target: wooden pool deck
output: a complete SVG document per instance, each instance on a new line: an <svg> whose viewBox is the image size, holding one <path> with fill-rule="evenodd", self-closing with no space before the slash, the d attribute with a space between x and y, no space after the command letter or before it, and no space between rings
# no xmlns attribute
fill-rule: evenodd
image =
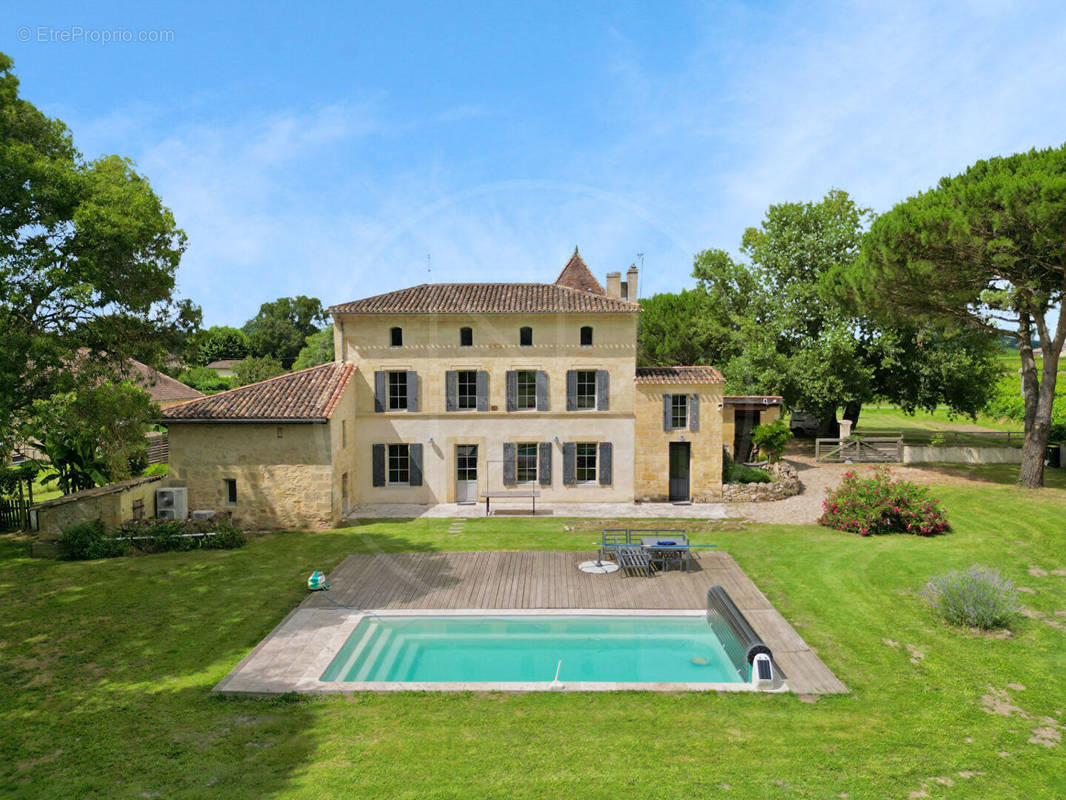
<svg viewBox="0 0 1066 800"><path fill-rule="evenodd" d="M707 551L701 554L690 572L656 573L654 577L624 577L619 573L600 575L582 573L576 565L596 557L593 552L505 551L431 552L353 554L328 574L329 599L318 593L310 595L299 608L303 610L339 610L335 604L366 610L469 609L704 609L707 589L714 584L721 584L769 647L791 690L799 694L845 693L847 689L826 666L725 551Z"/></svg>

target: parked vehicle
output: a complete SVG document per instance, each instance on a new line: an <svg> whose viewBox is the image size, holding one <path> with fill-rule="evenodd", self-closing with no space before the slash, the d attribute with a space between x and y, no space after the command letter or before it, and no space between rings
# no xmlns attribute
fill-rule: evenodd
<svg viewBox="0 0 1066 800"><path fill-rule="evenodd" d="M818 432L820 420L815 416L800 409L797 409L792 412L790 422L790 430L795 434L801 435L809 437L814 437Z"/></svg>

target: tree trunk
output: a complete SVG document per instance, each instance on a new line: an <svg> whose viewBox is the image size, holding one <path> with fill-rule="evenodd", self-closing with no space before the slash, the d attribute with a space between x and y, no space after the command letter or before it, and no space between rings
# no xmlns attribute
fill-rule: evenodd
<svg viewBox="0 0 1066 800"><path fill-rule="evenodd" d="M839 437L840 429L835 413L830 417L820 419L818 428L816 434L816 438L835 438Z"/></svg>
<svg viewBox="0 0 1066 800"><path fill-rule="evenodd" d="M1021 365L1021 382L1024 401L1024 430L1027 436L1032 428L1036 413L1039 391L1039 384L1032 345L1032 331L1030 314L1023 312L1019 316L1019 338Z"/></svg>
<svg viewBox="0 0 1066 800"><path fill-rule="evenodd" d="M1049 437L1059 360L1066 335L1066 317L1061 312L1054 340L1049 334L1042 316L1036 318L1043 352L1043 368L1036 399L1031 428L1027 427L1024 441L1021 467L1019 471L1019 484L1025 488L1041 488L1043 484L1044 460ZM1025 387L1027 391L1026 402L1027 416L1030 399L1030 384Z"/></svg>
<svg viewBox="0 0 1066 800"><path fill-rule="evenodd" d="M857 425L862 408L861 403L855 402L846 404L843 411L843 418L852 422L852 428L854 429Z"/></svg>

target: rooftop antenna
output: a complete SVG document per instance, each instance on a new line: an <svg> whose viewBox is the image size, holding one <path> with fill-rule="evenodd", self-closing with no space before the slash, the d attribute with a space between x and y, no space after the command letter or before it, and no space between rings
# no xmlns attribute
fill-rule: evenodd
<svg viewBox="0 0 1066 800"><path fill-rule="evenodd" d="M427 254L426 258L427 268L427 274L431 273L431 254Z"/></svg>
<svg viewBox="0 0 1066 800"><path fill-rule="evenodd" d="M638 259L640 259L640 269L643 274L644 266L644 252L639 252L636 254Z"/></svg>

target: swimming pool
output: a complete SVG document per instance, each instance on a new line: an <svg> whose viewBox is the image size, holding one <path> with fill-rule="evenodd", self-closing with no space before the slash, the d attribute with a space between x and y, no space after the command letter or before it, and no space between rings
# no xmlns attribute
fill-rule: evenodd
<svg viewBox="0 0 1066 800"><path fill-rule="evenodd" d="M539 683L587 684L610 683L743 684L749 681L749 666L734 662L704 615L555 615L542 613L518 616L487 615L481 616L366 616L360 621L319 679L323 682L389 683Z"/></svg>

